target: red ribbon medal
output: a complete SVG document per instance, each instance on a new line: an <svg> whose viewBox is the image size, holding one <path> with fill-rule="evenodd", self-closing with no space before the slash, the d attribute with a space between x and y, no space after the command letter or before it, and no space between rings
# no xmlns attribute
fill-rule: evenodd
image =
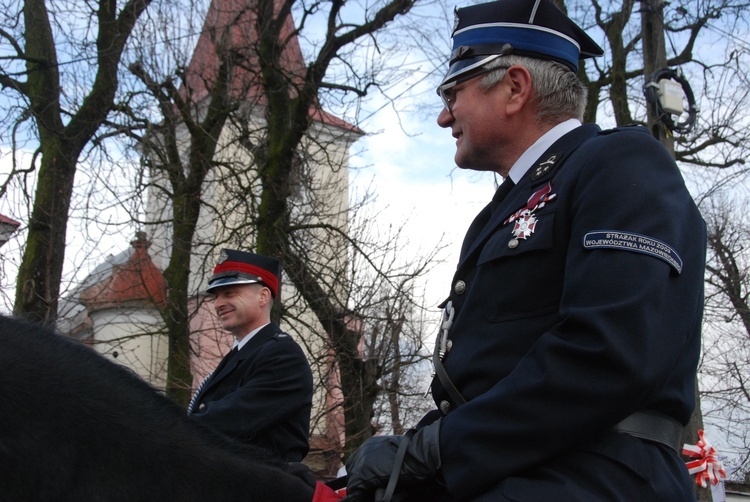
<svg viewBox="0 0 750 502"><path fill-rule="evenodd" d="M526 206L518 210L506 219L503 224L507 224L513 222L522 217L531 214L538 209L540 209L545 206L547 202L554 200L556 194L552 193L552 186L550 181L541 189L533 193L529 198Z"/></svg>
<svg viewBox="0 0 750 502"><path fill-rule="evenodd" d="M516 211L504 221L504 224L515 223L512 233L516 239L526 239L534 232L538 221L534 215L535 211L545 206L547 202L554 200L556 196L552 191L551 180L542 188L531 195L528 200L526 206Z"/></svg>
<svg viewBox="0 0 750 502"><path fill-rule="evenodd" d="M514 228L512 232L515 238L520 239L525 239L529 237L534 231L537 223L537 219L533 215L529 213L524 215L516 220Z"/></svg>
<svg viewBox="0 0 750 502"><path fill-rule="evenodd" d="M726 479L726 473L721 462L718 458L718 452L708 441L704 436L703 430L698 430L699 440L696 445L692 445L684 444L682 454L686 456L697 458L697 460L686 462L689 473L696 475L696 484L706 488L708 482L715 486L720 481Z"/></svg>

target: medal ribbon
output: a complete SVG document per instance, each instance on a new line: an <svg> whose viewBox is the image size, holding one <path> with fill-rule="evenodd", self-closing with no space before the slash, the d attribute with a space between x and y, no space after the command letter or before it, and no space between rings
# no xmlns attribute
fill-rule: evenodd
<svg viewBox="0 0 750 502"><path fill-rule="evenodd" d="M542 208L548 202L553 200L557 194L551 193L552 189L551 180L541 189L532 194L527 201L527 205L514 213L504 221L504 225L513 222L522 217L532 213L538 209Z"/></svg>
<svg viewBox="0 0 750 502"><path fill-rule="evenodd" d="M706 488L708 482L715 486L720 481L726 479L726 473L721 462L718 458L718 452L708 441L704 436L704 430L698 430L699 440L696 445L692 445L684 444L682 454L686 456L697 458L697 460L685 462L690 474L696 474L696 484Z"/></svg>

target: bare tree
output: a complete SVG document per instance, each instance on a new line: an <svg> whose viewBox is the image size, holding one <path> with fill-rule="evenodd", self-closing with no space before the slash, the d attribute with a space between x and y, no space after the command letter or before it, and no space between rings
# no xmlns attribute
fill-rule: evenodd
<svg viewBox="0 0 750 502"><path fill-rule="evenodd" d="M49 325L55 322L65 250L68 217L79 157L112 109L119 79L118 68L123 51L135 24L152 0L130 0L117 12L117 2L101 0L94 5L65 1L56 2L48 8L44 0L28 0L21 2L6 2L3 6L4 21L0 36L8 48L0 74L0 85L18 94L24 104L17 108L15 129L30 118L39 145L27 171L37 171L36 187L23 260L19 268L14 313ZM78 58L85 60L88 70L85 78L79 78L70 67ZM85 22L87 29L68 29L79 22Z"/></svg>
<svg viewBox="0 0 750 502"><path fill-rule="evenodd" d="M74 190L73 174L84 169L92 190L79 201L90 223L84 230L106 227L111 222L96 217L105 206L123 208L137 228L162 228L164 276L169 286L165 304L159 307L169 338L168 394L186 404L190 393L190 322L202 300L199 289L218 247L254 243L255 251L281 257L294 293L284 311L276 312L321 335L310 353L333 353L319 371L340 370L337 390L345 396L346 428L352 441L362 441L372 432L374 398L362 399L380 386L381 375L394 375L422 357L398 351L407 315L385 312L388 304L414 303L411 284L423 273L434 254L404 263L395 261L399 251L392 232L367 238L349 225L348 216L366 205L365 199L345 204L347 187L334 179L348 180L338 150L362 132L322 110L326 103L356 122L357 103L375 89L385 90L404 75L381 62L404 48L404 32L418 40L420 29L402 30L398 37L383 29L411 10L414 0L376 2L363 9L333 3L325 13L317 3L249 1L244 12L234 12L234 21L209 34L218 65L205 71L191 71L182 37L196 39L196 24L178 11L201 13L206 3L158 3L135 25L149 2L129 2L122 10L115 30L106 15L115 4L103 3L90 15L74 2L56 2L49 13L47 34L48 64L18 43L39 25L38 7L46 13L44 2L25 2L25 23L15 25L13 7L22 5L8 0L4 25L18 27L1 33L16 54L3 68L3 86L29 101L31 114L22 102L5 117L21 125L32 116L41 146L29 169L17 168L9 179L22 179L36 170L39 181L36 195L27 190L25 199L36 207L58 199L43 194L47 173L66 176L52 182L67 204L64 211L54 210L56 230L32 215L16 301L16 312L52 323L58 311L60 275L32 265L45 255L45 267L62 267L66 225ZM49 70L48 79L59 79L57 53L64 49L84 57L76 71L64 75L43 103L20 78L28 74L31 80ZM58 138L66 149L78 144L76 156L65 150L66 169L55 170L50 140ZM393 332L396 349L369 335L380 347L362 347L362 326L374 333ZM90 34L92 26L100 29L99 48L110 41L115 50L98 55L82 34ZM226 28L239 20L252 35L239 47ZM166 201L169 209L155 219L145 195ZM401 416L398 406L397 380L389 376L393 416ZM58 236L41 253L35 243L35 227L42 237ZM307 59L288 57L300 39L306 42ZM58 110L56 134L47 133L49 111ZM321 177L315 167L324 164L344 172ZM353 256L361 256L361 276L347 265ZM135 29L137 43L128 48L125 28ZM85 56L102 64L94 79ZM78 105L87 114L64 125ZM135 149L127 152L119 139L129 137ZM91 98L78 93L90 78ZM208 195L218 185L223 191L220 201ZM387 328L376 327L375 319L392 319ZM27 273L43 275L44 282L26 278ZM19 66L25 62L36 65L31 73ZM107 164L123 170L96 171ZM387 356L376 356L378 349L395 351ZM415 341L408 349L421 350L421 341ZM85 122L85 134L72 126ZM377 299L363 292L379 290ZM113 186L123 180L129 180L128 186Z"/></svg>
<svg viewBox="0 0 750 502"><path fill-rule="evenodd" d="M742 479L742 474L750 472L750 379L750 292L750 226L744 216L750 207L746 192L721 197L707 202L704 209L709 230L709 259L707 267L707 289L704 338L704 350L700 367L703 385L702 392L705 403L704 412L707 419L723 433L730 451L723 452L734 474L733 478Z"/></svg>
<svg viewBox="0 0 750 502"><path fill-rule="evenodd" d="M364 214L370 195L348 202L347 148L362 133L356 126L327 113L320 104L326 99L341 106L353 94L353 104L379 86L379 78L390 82L400 74L379 66L377 59L388 56L387 25L410 10L412 1L378 3L365 12L342 11L343 5L332 4L317 52L304 63L299 42L315 16L321 17L320 6L296 2L252 1L230 4L214 1L208 11L192 60L187 62L186 51L167 42L180 38L172 31L158 45L172 52L154 50L154 33L172 13L159 10L143 26L142 44L134 49L129 69L136 80L128 82L110 127L127 135L144 159L143 190L151 199L141 224L151 230L169 288L167 301L162 313L170 341L167 393L183 404L189 400L191 386L190 349L191 322L203 303L201 292L220 247L241 247L281 258L289 284L282 308L274 313L307 344L325 394L337 394L343 403L333 404L344 417L348 452L372 434L375 402L382 391L384 378L388 378L393 417L401 417L400 402L417 393L398 379L425 358L419 325L410 322L419 306L413 284L424 274L439 248L420 258L407 260L399 256L400 243L392 231L377 235L367 221L349 217ZM374 40L385 54L361 59Z"/></svg>
<svg viewBox="0 0 750 502"><path fill-rule="evenodd" d="M713 0L706 2L655 2L662 6L661 19L666 40L666 66L683 72L696 98L695 109L699 111L694 127L675 136L675 157L682 165L721 168L730 167L744 162L747 128L741 125L746 118L748 80L742 64L746 63L747 51L743 34L747 34L747 0ZM596 28L601 29L606 54L604 58L587 63L584 79L589 83L590 94L585 121L610 121L620 126L636 123L645 124L647 105L644 99L644 69L650 66L642 47L644 37L641 16L649 4L630 0L620 1L566 0L568 14L592 31ZM688 118L684 115L674 119L679 124ZM604 90L608 91L607 99L601 96Z"/></svg>

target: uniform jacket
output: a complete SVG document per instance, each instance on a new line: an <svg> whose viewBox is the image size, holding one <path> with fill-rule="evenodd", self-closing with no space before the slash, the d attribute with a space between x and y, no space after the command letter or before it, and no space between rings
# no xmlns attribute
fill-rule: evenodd
<svg viewBox="0 0 750 502"><path fill-rule="evenodd" d="M310 367L305 355L297 343L272 322L263 328L234 356L225 363L222 361L197 397L192 417L201 423L230 437L269 449L288 461L300 462L309 450L309 427L312 397L312 376Z"/></svg>
<svg viewBox="0 0 750 502"><path fill-rule="evenodd" d="M440 447L446 499L547 501L584 500L688 500L693 494L683 460L668 448L607 430L635 411L653 409L687 424L694 406L696 369L700 344L706 240L705 225L671 156L643 128L629 127L606 131L586 124L563 136L546 151L490 216L489 207L479 214L467 233L449 295L456 314L449 335L452 346L444 361L446 372L468 403L456 407L437 379L433 383L433 396L439 409L425 416L422 425L442 416ZM544 204L532 210L529 199L545 193ZM521 209L529 207L533 219L524 219Z"/></svg>

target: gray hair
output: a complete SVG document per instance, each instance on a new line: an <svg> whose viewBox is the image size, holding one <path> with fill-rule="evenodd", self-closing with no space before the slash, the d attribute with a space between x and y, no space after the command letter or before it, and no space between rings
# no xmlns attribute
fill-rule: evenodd
<svg viewBox="0 0 750 502"><path fill-rule="evenodd" d="M531 75L535 95L534 99L538 112L538 123L543 124L556 124L571 118L583 119L588 93L588 89L576 74L564 65L554 61L532 58L510 54L494 59L484 67L499 69L489 73L480 80L479 85L485 89L489 89L501 81L510 66L517 65L525 67Z"/></svg>

